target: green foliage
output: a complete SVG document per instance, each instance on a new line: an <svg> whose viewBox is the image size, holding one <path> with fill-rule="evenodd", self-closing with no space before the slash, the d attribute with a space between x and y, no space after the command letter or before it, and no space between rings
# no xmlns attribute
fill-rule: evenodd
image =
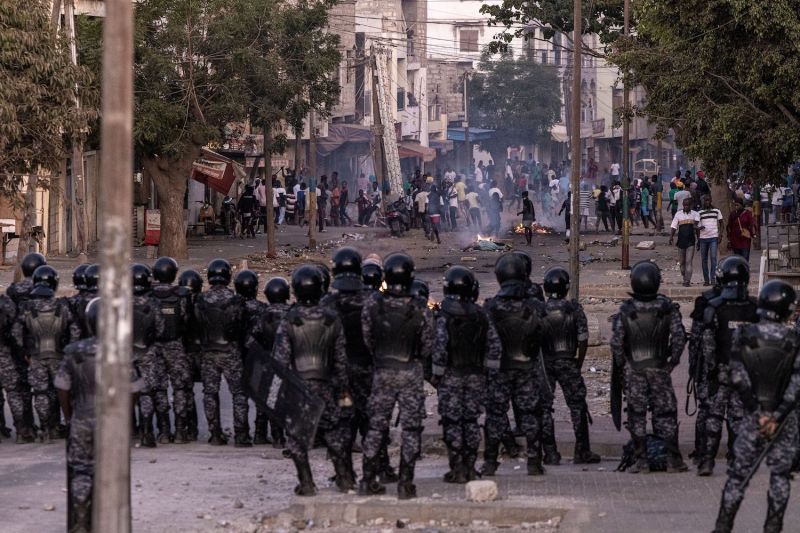
<svg viewBox="0 0 800 533"><path fill-rule="evenodd" d="M15 200L23 182L21 176L57 170L66 154L65 140L81 132L96 112L91 105L85 105L78 111L74 99L91 102L92 75L86 69L74 66L70 59L67 38L50 25L50 2L43 0L33 0L25 2L0 2L0 94L0 194Z"/></svg>
<svg viewBox="0 0 800 533"><path fill-rule="evenodd" d="M800 94L796 89L796 73L800 67L800 0L774 0L770 2L753 2L742 0L715 0L711 2L692 0L642 0L636 3L637 35L619 42L610 59L628 73L630 82L643 85L648 95L645 105L637 110L658 124L662 131L673 127L679 144L689 156L699 159L719 177L721 173L742 170L749 176L761 181L773 181L784 173L787 164L800 155Z"/></svg>
<svg viewBox="0 0 800 533"><path fill-rule="evenodd" d="M508 53L494 59L489 53L484 53L477 72L470 80L468 92L469 100L469 125L496 130L494 138L481 144L482 148L495 155L496 160L504 159L494 154L504 155L507 146L542 142L549 138L552 125L559 119L561 103L559 82L557 71L554 67L539 64L524 56L516 59Z"/></svg>
<svg viewBox="0 0 800 533"><path fill-rule="evenodd" d="M527 38L534 27L542 28L544 38L550 40L556 32L569 35L574 29L573 18L574 0L503 0L500 4L483 6L480 11L491 16L490 25L502 26L503 30L496 36L489 48L494 52L503 51L514 38ZM583 25L582 29L584 34L599 34L602 43L610 43L616 40L623 25L623 12L624 0L582 0Z"/></svg>

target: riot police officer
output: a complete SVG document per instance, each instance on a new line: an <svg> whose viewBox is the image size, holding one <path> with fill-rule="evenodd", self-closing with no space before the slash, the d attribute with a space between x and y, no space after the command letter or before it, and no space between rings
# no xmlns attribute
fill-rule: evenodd
<svg viewBox="0 0 800 533"><path fill-rule="evenodd" d="M63 357L63 350L66 345L80 337L81 330L73 320L66 299L54 297L58 286L58 276L56 270L47 265L42 265L33 272L32 280L33 286L26 300L22 301L16 321L12 329L12 338L22 343L21 348L29 364L28 379L34 395L34 403L42 431L45 439L63 438L65 435L59 426L60 416L56 392L53 386L53 380Z"/></svg>
<svg viewBox="0 0 800 533"><path fill-rule="evenodd" d="M195 270L190 269L182 272L178 279L178 285L188 290L188 318L183 339L184 348L190 363L191 374L193 383L202 383L200 365L202 342L198 324L194 311L196 297L202 292L203 282L201 275ZM198 437L198 421L196 404L193 390L191 395L187 400L187 436L190 441L196 441Z"/></svg>
<svg viewBox="0 0 800 533"><path fill-rule="evenodd" d="M749 473L767 445L766 461L771 471L767 515L763 531L770 533L780 532L783 527L783 518L790 494L790 472L797 447L798 423L796 410L800 389L800 335L785 323L795 309L796 291L785 282L774 280L765 284L759 295L757 312L759 319L757 323L744 325L734 332L731 347L729 384L744 406L744 416L736 429L733 464L728 470L728 478L723 491L714 533L730 533L749 479Z"/></svg>
<svg viewBox="0 0 800 533"><path fill-rule="evenodd" d="M375 294L364 306L361 318L365 345L369 348L375 368L369 406L369 430L364 440L363 471L360 492L366 494L382 494L386 489L378 482L379 456L395 405L399 406L401 433L401 456L398 487L398 499L416 498L416 487L413 483L415 464L421 448L422 419L424 415L423 360L430 357L433 343L433 328L429 310L419 306L409 294L414 277L414 264L412 259L404 253L393 253L386 258L383 265L386 287L385 292Z"/></svg>
<svg viewBox="0 0 800 533"><path fill-rule="evenodd" d="M98 292L99 288L99 266L96 264L89 264L84 272L85 284L87 293L91 294L96 296Z"/></svg>
<svg viewBox="0 0 800 533"><path fill-rule="evenodd" d="M545 300L541 285L532 281L531 278L533 266L532 260L528 253L523 251L514 251L513 253L519 256L522 261L524 262L526 274L526 284L529 296L534 298L544 303Z"/></svg>
<svg viewBox="0 0 800 533"><path fill-rule="evenodd" d="M17 307L8 295L2 294L0 298L0 386L5 390L15 429L17 443L29 443L35 441L35 434L25 417L25 393L23 389L29 388L21 370L21 366L15 357L14 352L15 347L9 339L17 312ZM0 402L0 411L5 408ZM3 417L1 425L5 426L5 421Z"/></svg>
<svg viewBox="0 0 800 533"><path fill-rule="evenodd" d="M704 327L702 339L702 350L705 373L708 378L708 406L706 422L703 433L706 439L703 456L698 467L698 475L707 476L713 473L714 461L720 444L723 420L727 421L729 442L735 441L735 429L743 415L743 409L738 397L732 396L726 383L733 332L739 326L758 321L757 302L748 295L749 265L745 259L739 256L732 256L725 259L719 264L716 276L722 291L719 296L710 301L704 312Z"/></svg>
<svg viewBox="0 0 800 533"><path fill-rule="evenodd" d="M680 472L688 469L682 459L678 444L677 403L670 373L679 363L686 339L679 308L670 299L658 293L661 281L661 271L655 263L648 261L641 261L632 268L630 276L633 297L623 303L613 322L613 332L610 344L615 364L624 370L627 402L628 428L634 443L636 462L628 471L634 473L650 471L646 455L646 419L648 410L652 411L653 433L664 442L669 450L667 472Z"/></svg>
<svg viewBox="0 0 800 533"><path fill-rule="evenodd" d="M292 287L297 303L291 307L277 329L273 353L275 360L283 365L296 371L313 394L324 401L325 406L318 429L332 459L336 474L336 484L340 491L346 492L354 488L351 459L346 449L349 441L349 420L342 416L342 408L352 403L348 390L347 367L344 332L341 322L335 312L319 303L324 291L322 273L317 265L303 265L292 274ZM308 459L308 451L303 443L289 435L287 445L296 467L299 483L295 490L296 494L302 496L314 495L316 491Z"/></svg>
<svg viewBox="0 0 800 533"><path fill-rule="evenodd" d="M269 304L263 313L255 317L249 332L248 339L245 344L245 350L254 343L258 343L271 357L278 326L289 310L290 286L287 280L281 277L271 278L265 285L264 293ZM272 420L271 424L267 413L256 403L256 410L254 444L268 444L267 432L269 428L272 439L273 448L282 448L286 443L283 429Z"/></svg>
<svg viewBox="0 0 800 533"><path fill-rule="evenodd" d="M437 386L439 414L443 428L443 437L448 450L450 471L444 477L444 482L465 483L478 477L475 467L481 436L478 420L482 410L486 391L486 370L499 370L502 347L497 332L483 309L475 303L476 296L474 275L467 267L453 266L446 271L444 278L444 298L436 320L432 370L432 381Z"/></svg>
<svg viewBox="0 0 800 533"><path fill-rule="evenodd" d="M569 273L563 267L552 267L544 274L544 291L548 299L545 306L547 327L543 350L546 377L549 381L550 390L554 393L556 384L560 386L569 409L576 440L573 461L576 464L600 462L600 456L591 451L589 439L588 407L586 401L586 389L581 370L588 346L588 326L586 316L580 303L566 298L570 285ZM544 464L558 464L560 457L556 448L551 393L548 404L544 406L543 431Z"/></svg>
<svg viewBox="0 0 800 533"><path fill-rule="evenodd" d="M706 438L705 434L706 422L709 410L708 391L708 382L702 350L702 341L704 325L704 315L710 301L719 296L721 292L719 281L715 274L715 284L695 299L694 307L690 316L692 320L688 342L689 372L689 385L687 385L687 395L694 393L696 402L695 437L694 449L689 456L695 464L699 464L705 456ZM729 449L732 449L732 439L729 439ZM687 406L690 398L687 397Z"/></svg>
<svg viewBox="0 0 800 533"><path fill-rule="evenodd" d="M527 443L527 471L529 475L542 475L541 436L542 405L541 398L541 381L536 375L536 366L541 364L539 344L544 325L544 305L529 295L530 288L524 259L518 254L508 253L499 258L495 266L495 275L500 287L496 296L485 301L484 308L497 331L502 345L501 368L489 371L487 383L488 387L487 401L485 459L481 474L489 476L494 475L498 466L499 445L504 435L508 434L509 428L507 413L510 400L518 407L518 424L525 435Z"/></svg>
<svg viewBox="0 0 800 533"><path fill-rule="evenodd" d="M170 443L169 422L169 405L167 393L168 383L166 364L156 341L164 336L165 321L160 309L159 301L152 295L152 271L144 264L135 263L131 268L133 279L133 358L134 366L143 379L144 385L139 401L139 426L140 444L144 447L156 447L156 439L153 433L153 418L155 414L159 425L158 443Z"/></svg>
<svg viewBox="0 0 800 533"><path fill-rule="evenodd" d="M362 279L366 287L373 290L379 290L383 282L383 268L381 262L377 258L369 257L362 263Z"/></svg>
<svg viewBox="0 0 800 533"><path fill-rule="evenodd" d="M234 286L236 294L240 296L244 302L244 326L241 330L241 347L243 358L246 356L246 344L248 332L252 329L255 323L266 310L267 305L257 299L258 287L258 277L256 273L246 269L238 272L234 279ZM257 444L266 444L266 427L264 427L263 432L259 435ZM249 436L249 402L248 404L248 413L245 418L245 431Z"/></svg>
<svg viewBox="0 0 800 533"><path fill-rule="evenodd" d="M85 310L88 302L95 296L87 290L86 270L90 266L84 263L74 269L72 277L74 287L78 292L67 299L73 318L81 329L81 334L82 338L88 337L89 333L86 327Z"/></svg>
<svg viewBox="0 0 800 533"><path fill-rule="evenodd" d="M203 380L204 406L211 437L208 442L213 445L224 445L228 442L222 433L219 408L219 386L223 375L233 398L233 410L235 441L236 447L247 447L252 445L247 429L247 419L248 405L242 382L243 374L243 363L239 348L244 311L244 304L240 296L236 295L229 287L232 275L230 264L225 259L214 259L208 264L207 277L210 289L197 296L194 310L203 338L203 346L201 360L201 371Z"/></svg>
<svg viewBox="0 0 800 533"><path fill-rule="evenodd" d="M64 357L54 380L63 412L70 429L68 438L67 453L68 531L91 531L92 500L94 473L94 435L96 422L95 409L96 384L95 379L97 367L96 351L97 341L96 336L99 306L99 299L93 299L87 306L83 315L86 321L85 328L89 336L65 346ZM131 393L136 395L143 386L141 378L132 370L131 375Z"/></svg>
<svg viewBox="0 0 800 533"><path fill-rule="evenodd" d="M153 286L152 294L159 304L159 308L164 320L164 333L158 340L158 348L164 359L168 376L173 390L173 408L175 420L175 432L173 441L178 444L189 443L188 420L189 404L194 402L193 391L192 365L184 347L183 340L188 325L190 292L187 288L174 285L178 270L178 263L170 257L162 257L157 259L153 266L153 276L156 282ZM169 434L169 418L159 421L160 433L159 437L160 441Z"/></svg>

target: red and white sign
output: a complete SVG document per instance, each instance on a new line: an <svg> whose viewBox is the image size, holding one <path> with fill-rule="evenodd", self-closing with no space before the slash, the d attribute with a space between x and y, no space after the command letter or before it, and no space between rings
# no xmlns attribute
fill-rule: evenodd
<svg viewBox="0 0 800 533"><path fill-rule="evenodd" d="M145 232L144 243L145 245L156 246L160 243L160 210L145 210Z"/></svg>

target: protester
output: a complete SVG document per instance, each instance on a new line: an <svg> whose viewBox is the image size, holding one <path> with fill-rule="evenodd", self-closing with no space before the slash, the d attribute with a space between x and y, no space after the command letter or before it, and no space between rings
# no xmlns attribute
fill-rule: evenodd
<svg viewBox="0 0 800 533"><path fill-rule="evenodd" d="M673 244L676 231L678 235L677 246L679 254L680 269L683 280L683 286L690 287L693 268L693 263L695 248L699 232L699 223L700 221L698 213L692 209L692 199L688 197L683 200L683 210L677 213L673 218L671 226L671 234L669 240L669 245Z"/></svg>
<svg viewBox="0 0 800 533"><path fill-rule="evenodd" d="M752 213L748 210L744 208L744 203L742 199L736 198L734 201L734 209L730 214L727 226L729 245L734 254L742 256L749 261L752 240L755 235L757 230Z"/></svg>
<svg viewBox="0 0 800 533"><path fill-rule="evenodd" d="M718 247L719 236L723 217L719 209L712 207L712 200L710 195L705 195L702 197L703 207L699 212L699 226L700 230L698 244L697 246L701 256L701 260L704 282L704 286L709 286L710 282L716 271Z"/></svg>

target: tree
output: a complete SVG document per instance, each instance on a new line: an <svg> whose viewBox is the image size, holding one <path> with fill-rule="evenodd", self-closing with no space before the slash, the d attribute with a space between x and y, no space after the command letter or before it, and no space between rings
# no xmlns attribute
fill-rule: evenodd
<svg viewBox="0 0 800 533"><path fill-rule="evenodd" d="M800 99L794 79L800 65L797 43L800 36L800 0L777 0L767 3L722 0L706 3L689 0L641 0L636 3L637 34L627 39L620 39L609 58L628 73L628 80L645 88L648 94L646 104L633 110L657 123L662 131L673 128L677 142L690 157L700 159L716 178L725 178L731 172L740 170L760 183L774 181L784 174L788 164L800 154Z"/></svg>
<svg viewBox="0 0 800 533"><path fill-rule="evenodd" d="M554 67L539 64L524 56L516 59L507 52L495 59L487 52L482 57L478 70L471 78L468 91L470 123L482 128L493 129L495 133L491 139L481 142L481 148L491 153L494 161L500 167L504 166L508 146L543 142L549 138L552 125L559 120L561 104L559 81L557 71Z"/></svg>
<svg viewBox="0 0 800 533"><path fill-rule="evenodd" d="M89 121L97 112L94 108L86 105L79 109L75 108L75 98L91 103L91 73L86 69L72 64L66 36L50 25L50 3L43 0L33 0L29 2L1 2L0 7L0 87L0 195L20 207L23 203L20 194L24 186L27 190L24 202L24 218L21 230L18 259L33 249L32 228L36 225L35 192L37 187L48 187L50 174L58 171L67 154L65 139L79 137Z"/></svg>

